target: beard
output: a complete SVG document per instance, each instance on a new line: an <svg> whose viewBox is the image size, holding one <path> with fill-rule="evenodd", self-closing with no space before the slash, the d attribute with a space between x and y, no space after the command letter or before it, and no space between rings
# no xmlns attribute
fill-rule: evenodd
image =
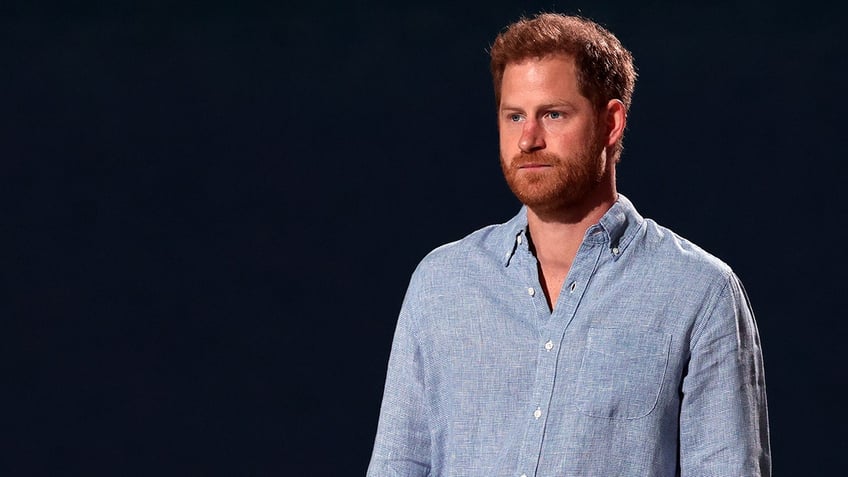
<svg viewBox="0 0 848 477"><path fill-rule="evenodd" d="M568 157L561 157L552 153L537 151L517 154L507 163L501 154L501 165L506 180L513 193L523 204L537 212L549 212L573 207L583 203L597 187L606 173L607 160L603 145L593 140L590 144ZM530 164L543 164L551 166L535 170L521 170L522 167Z"/></svg>

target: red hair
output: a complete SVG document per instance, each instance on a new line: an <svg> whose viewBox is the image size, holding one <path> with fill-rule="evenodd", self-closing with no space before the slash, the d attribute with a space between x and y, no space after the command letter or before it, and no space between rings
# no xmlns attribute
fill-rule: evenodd
<svg viewBox="0 0 848 477"><path fill-rule="evenodd" d="M629 110L636 77L632 56L612 33L590 20L579 17L548 13L542 13L531 19L523 18L509 26L498 35L490 49L492 73L496 98L499 105L501 82L506 65L532 58L540 58L555 54L565 54L574 58L578 73L578 82L584 95L599 106L605 106L610 99L620 99Z"/></svg>

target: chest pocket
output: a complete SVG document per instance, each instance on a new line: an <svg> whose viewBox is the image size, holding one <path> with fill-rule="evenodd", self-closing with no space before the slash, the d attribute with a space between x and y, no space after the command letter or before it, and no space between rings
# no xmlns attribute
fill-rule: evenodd
<svg viewBox="0 0 848 477"><path fill-rule="evenodd" d="M614 419L635 419L647 416L656 406L667 369L671 335L649 330L625 329L590 328L583 357L577 379L576 406L582 413L594 417Z"/></svg>

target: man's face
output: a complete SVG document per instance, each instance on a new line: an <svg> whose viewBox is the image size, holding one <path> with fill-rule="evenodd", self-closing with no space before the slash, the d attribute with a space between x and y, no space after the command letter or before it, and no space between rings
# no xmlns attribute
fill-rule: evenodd
<svg viewBox="0 0 848 477"><path fill-rule="evenodd" d="M501 165L510 188L520 201L537 212L556 210L580 204L592 191L602 179L607 168L603 124L589 99L580 94L573 57L557 55L508 64L503 74L499 120Z"/></svg>

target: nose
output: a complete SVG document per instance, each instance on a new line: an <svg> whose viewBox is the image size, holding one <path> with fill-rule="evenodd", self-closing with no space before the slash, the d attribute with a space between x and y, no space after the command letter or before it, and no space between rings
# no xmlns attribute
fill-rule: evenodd
<svg viewBox="0 0 848 477"><path fill-rule="evenodd" d="M543 129L537 121L530 119L525 122L522 129L522 133L518 145L521 151L525 153L529 153L541 149L545 148Z"/></svg>

